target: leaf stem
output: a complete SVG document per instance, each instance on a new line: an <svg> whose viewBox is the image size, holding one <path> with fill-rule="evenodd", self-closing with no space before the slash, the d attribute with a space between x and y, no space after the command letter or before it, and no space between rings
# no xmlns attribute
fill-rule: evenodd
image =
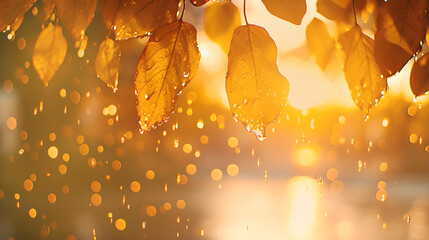
<svg viewBox="0 0 429 240"><path fill-rule="evenodd" d="M186 0L183 0L182 3L183 3L183 7L179 21L182 21L184 14L186 6Z"/></svg>
<svg viewBox="0 0 429 240"><path fill-rule="evenodd" d="M355 25L358 25L357 20L355 8L355 0L352 0L352 8L354 17Z"/></svg>
<svg viewBox="0 0 429 240"><path fill-rule="evenodd" d="M243 7L244 18L246 23L247 26L248 24L248 23L246 11L246 0L244 0Z"/></svg>

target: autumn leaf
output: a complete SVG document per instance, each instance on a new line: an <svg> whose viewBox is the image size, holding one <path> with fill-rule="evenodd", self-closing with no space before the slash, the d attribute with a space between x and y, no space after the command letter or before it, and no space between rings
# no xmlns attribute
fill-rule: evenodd
<svg viewBox="0 0 429 240"><path fill-rule="evenodd" d="M168 120L174 109L176 100L184 88L191 80L195 76L200 60L200 52L198 51L196 37L197 32L194 26L181 20L161 26L154 31L149 40L141 56L138 64L135 82L137 101L137 109L141 132L146 132Z"/></svg>
<svg viewBox="0 0 429 240"><path fill-rule="evenodd" d="M12 32L16 32L21 25L23 20L24 20L24 15L21 15L21 16L17 18L15 22L11 25L10 26L10 31Z"/></svg>
<svg viewBox="0 0 429 240"><path fill-rule="evenodd" d="M235 28L241 25L241 19L240 14L237 7L233 3L229 1L223 2L215 2L207 6L204 17L204 28L205 32L210 39L216 43L223 49L225 53L228 53L231 41L232 36Z"/></svg>
<svg viewBox="0 0 429 240"><path fill-rule="evenodd" d="M110 29L112 26L117 12L120 6L121 0L103 0L102 9L102 19L104 24L107 29Z"/></svg>
<svg viewBox="0 0 429 240"><path fill-rule="evenodd" d="M50 23L39 35L36 41L33 54L33 64L41 80L47 85L50 80L54 75L63 62L67 51L67 42L63 34L61 26L54 26Z"/></svg>
<svg viewBox="0 0 429 240"><path fill-rule="evenodd" d="M425 93L429 91L429 54L425 54L425 55L415 62L411 71L410 80L410 86L413 93L416 97L422 95L427 94Z"/></svg>
<svg viewBox="0 0 429 240"><path fill-rule="evenodd" d="M97 0L55 0L57 11L58 16L65 27L72 35L74 40L78 41L83 39L87 28L91 22L94 16L97 4Z"/></svg>
<svg viewBox="0 0 429 240"><path fill-rule="evenodd" d="M298 25L300 25L305 14L307 10L306 0L262 0L266 8L269 12L275 16L292 23Z"/></svg>
<svg viewBox="0 0 429 240"><path fill-rule="evenodd" d="M226 90L230 106L235 120L243 123L248 131L253 131L260 141L265 138L266 126L275 120L286 103L289 90L289 84L286 78L282 76L277 67L276 59L277 57L277 48L274 42L264 28L254 25L245 25L235 29L231 42L231 46L228 57L228 70L226 78Z"/></svg>
<svg viewBox="0 0 429 240"><path fill-rule="evenodd" d="M180 0L122 0L114 21L114 25L116 40L124 40L143 36L153 31L164 24L169 23L175 20Z"/></svg>
<svg viewBox="0 0 429 240"><path fill-rule="evenodd" d="M23 18L24 13L30 8L31 8L36 0L3 0L1 1L0 2L0 32L7 30L8 26L10 26L14 24L19 18Z"/></svg>
<svg viewBox="0 0 429 240"><path fill-rule="evenodd" d="M322 70L325 70L327 66L331 59L332 55L335 50L335 43L329 34L325 24L321 20L314 18L308 25L306 30L307 46L310 52L315 58L316 62Z"/></svg>
<svg viewBox="0 0 429 240"><path fill-rule="evenodd" d="M421 50L421 43L425 38L426 29L428 22L428 7L429 5L427 0L391 0L382 4L377 17L376 23L377 27L377 31L375 35L375 57L385 77L389 77L402 69L402 68L415 53Z"/></svg>
<svg viewBox="0 0 429 240"><path fill-rule="evenodd" d="M115 41L111 39L105 39L100 45L95 61L95 69L98 77L105 82L108 86L112 88L115 93L117 91L119 66L119 62L121 53L119 44Z"/></svg>
<svg viewBox="0 0 429 240"><path fill-rule="evenodd" d="M55 5L55 4L54 0L43 0L43 11L44 13L43 18L43 22L44 22L49 19L49 18L53 12Z"/></svg>
<svg viewBox="0 0 429 240"><path fill-rule="evenodd" d="M385 0L354 0L355 11L356 10L357 11L356 13L361 15L362 21L366 23L367 22L372 18L372 14L376 13L378 11L379 5Z"/></svg>
<svg viewBox="0 0 429 240"><path fill-rule="evenodd" d="M199 7L205 4L211 0L190 0L193 5Z"/></svg>
<svg viewBox="0 0 429 240"><path fill-rule="evenodd" d="M353 19L353 15L349 14L353 12L351 12L350 4L351 0L318 0L316 5L317 7L317 12L319 13L328 19L338 21L344 22L348 22Z"/></svg>
<svg viewBox="0 0 429 240"><path fill-rule="evenodd" d="M344 72L347 83L351 93L352 98L356 105L368 116L370 108L376 105L386 90L387 86L386 79L382 76L379 68L374 58L374 40L363 33L359 25L355 25L354 27L344 34L340 35L339 42L345 54Z"/></svg>

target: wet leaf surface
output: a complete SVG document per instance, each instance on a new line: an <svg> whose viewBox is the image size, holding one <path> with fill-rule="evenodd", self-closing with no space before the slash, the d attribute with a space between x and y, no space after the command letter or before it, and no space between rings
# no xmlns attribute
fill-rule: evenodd
<svg viewBox="0 0 429 240"><path fill-rule="evenodd" d="M234 32L228 57L228 70L226 80L226 89L230 107L236 121L241 121L245 126L248 131L253 131L260 141L265 138L266 126L275 120L281 111L286 102L289 90L289 84L287 80L278 70L276 61L277 57L277 48L274 42L264 28L254 25L245 25L237 28Z"/></svg>
<svg viewBox="0 0 429 240"><path fill-rule="evenodd" d="M195 27L188 23L180 21L176 21L172 23L164 25L153 32L140 58L135 79L135 84L137 100L137 108L141 132L146 132L168 120L174 109L176 100L184 88L191 80L195 76L200 60L200 53L197 47L196 35L197 33Z"/></svg>

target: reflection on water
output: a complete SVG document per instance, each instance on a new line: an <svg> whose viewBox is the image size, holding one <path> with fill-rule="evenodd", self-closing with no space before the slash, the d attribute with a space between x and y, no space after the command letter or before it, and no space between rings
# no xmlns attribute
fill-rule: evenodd
<svg viewBox="0 0 429 240"><path fill-rule="evenodd" d="M284 236L291 236L287 239L314 239L314 230L313 225L316 219L316 211L319 205L319 202L321 187L315 180L308 177L294 177L288 182L285 194L285 201L287 210L285 215L288 216L287 227L288 225L287 232Z"/></svg>
<svg viewBox="0 0 429 240"><path fill-rule="evenodd" d="M250 178L246 176L239 179L225 181L219 191L208 191L201 194L205 197L210 196L206 208L211 209L202 223L206 230L207 239L238 240L244 239L249 240L263 239L278 240L284 239L293 240L325 240L398 239L420 240L429 238L428 225L429 202L427 198L421 198L413 203L408 209L407 204L412 196L413 189L406 189L406 186L415 185L419 188L423 186L418 182L404 182L397 185L390 190L403 196L378 205L374 194L374 190L367 187L367 182L346 182L347 187L341 194L330 191L329 187L310 177L302 176L279 178L267 180Z"/></svg>
<svg viewBox="0 0 429 240"><path fill-rule="evenodd" d="M410 214L405 214L403 219L410 224L408 236L410 240L421 240L429 238L428 227L427 228L428 222L429 198L422 198L415 201L411 209ZM412 220L411 218L412 215Z"/></svg>
<svg viewBox="0 0 429 240"><path fill-rule="evenodd" d="M214 193L210 203L212 211L209 215L214 217L205 220L215 225L211 232L207 231L210 239L305 239L314 239L315 235L315 223L321 221L323 214L319 209L319 202L321 198L321 187L319 183L310 177L298 176L300 177L294 177L289 180L274 180L269 182L252 180L242 181L233 181L225 183L221 190Z"/></svg>

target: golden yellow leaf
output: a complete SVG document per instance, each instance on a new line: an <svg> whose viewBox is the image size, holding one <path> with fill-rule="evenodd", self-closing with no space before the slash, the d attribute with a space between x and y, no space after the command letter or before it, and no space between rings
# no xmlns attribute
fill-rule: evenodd
<svg viewBox="0 0 429 240"><path fill-rule="evenodd" d="M153 31L157 28L167 23L174 21L176 17L180 0L122 0L114 21L114 25L116 40L124 40L143 36Z"/></svg>
<svg viewBox="0 0 429 240"><path fill-rule="evenodd" d="M120 5L121 1L122 0L103 0L102 9L102 19L104 24L107 29L109 29L112 27L115 17Z"/></svg>
<svg viewBox="0 0 429 240"><path fill-rule="evenodd" d="M275 16L292 23L298 25L300 25L305 14L307 10L306 0L262 0L262 1L269 12Z"/></svg>
<svg viewBox="0 0 429 240"><path fill-rule="evenodd" d="M235 28L241 25L241 19L240 14L237 7L233 3L229 1L223 2L215 2L207 6L205 13L204 20L204 28L205 32L210 39L216 43L223 49L225 53L228 53L231 41L232 36Z"/></svg>
<svg viewBox="0 0 429 240"><path fill-rule="evenodd" d="M0 32L7 30L7 28L15 23L20 17L23 18L24 13L30 8L31 8L36 0L4 0L0 1Z"/></svg>
<svg viewBox="0 0 429 240"><path fill-rule="evenodd" d="M191 3L195 6L199 7L205 4L211 0L191 0Z"/></svg>
<svg viewBox="0 0 429 240"><path fill-rule="evenodd" d="M97 4L97 0L55 0L57 11L58 16L65 27L72 35L74 40L78 41L83 39L85 35L85 31L91 22L94 16Z"/></svg>
<svg viewBox="0 0 429 240"><path fill-rule="evenodd" d="M43 13L44 11L43 21L44 21L48 20L50 16L53 12L54 6L55 8L55 4L54 0L43 0Z"/></svg>
<svg viewBox="0 0 429 240"><path fill-rule="evenodd" d="M276 61L277 55L277 48L274 42L264 28L254 25L245 25L235 29L231 42L231 46L228 57L228 70L226 78L226 90L230 106L235 120L243 123L248 131L253 131L260 141L265 138L266 126L275 120L286 103L289 90L289 84L287 80L278 70Z"/></svg>
<svg viewBox="0 0 429 240"><path fill-rule="evenodd" d="M425 55L415 62L411 71L410 80L410 86L413 93L416 97L422 95L427 94L425 93L429 91L429 54L425 54Z"/></svg>
<svg viewBox="0 0 429 240"><path fill-rule="evenodd" d="M329 34L325 24L320 19L314 18L308 25L306 30L307 46L310 52L315 58L316 62L322 70L325 70L327 66L330 61L334 51L335 51L335 43Z"/></svg>
<svg viewBox="0 0 429 240"><path fill-rule="evenodd" d="M352 20L353 19L353 15L351 7L351 0L318 0L317 3L317 12L329 19L332 20L344 22L348 22Z"/></svg>
<svg viewBox="0 0 429 240"><path fill-rule="evenodd" d="M344 72L347 83L351 93L352 98L356 105L367 115L368 115L370 108L376 105L385 92L387 87L386 78L383 77L377 64L374 57L374 40L363 33L359 25L355 25L354 27L340 36L339 41L345 54Z"/></svg>
<svg viewBox="0 0 429 240"><path fill-rule="evenodd" d="M36 41L33 54L33 64L41 80L47 85L56 72L63 62L67 51L67 42L63 34L61 26L54 26L50 23L39 35Z"/></svg>
<svg viewBox="0 0 429 240"><path fill-rule="evenodd" d="M24 15L21 15L21 16L17 18L15 22L11 25L10 26L10 31L16 32L21 25L24 18Z"/></svg>
<svg viewBox="0 0 429 240"><path fill-rule="evenodd" d="M180 21L175 22L164 25L156 29L149 39L146 47L141 56L138 64L135 82L137 101L137 109L141 132L146 132L168 120L174 109L176 100L178 96L195 75L200 61L200 54L197 47L196 36L197 32L194 26L188 23Z"/></svg>
<svg viewBox="0 0 429 240"><path fill-rule="evenodd" d="M377 31L375 35L375 57L385 77L389 77L402 69L402 68L415 53L421 50L421 42L425 40L426 29L428 22L428 10L429 4L427 0L390 0L382 4L376 18Z"/></svg>
<svg viewBox="0 0 429 240"><path fill-rule="evenodd" d="M120 57L121 53L119 44L115 41L111 39L105 39L100 45L95 61L95 69L98 77L105 82L108 86L112 88L115 93L117 91L118 79L119 65Z"/></svg>

